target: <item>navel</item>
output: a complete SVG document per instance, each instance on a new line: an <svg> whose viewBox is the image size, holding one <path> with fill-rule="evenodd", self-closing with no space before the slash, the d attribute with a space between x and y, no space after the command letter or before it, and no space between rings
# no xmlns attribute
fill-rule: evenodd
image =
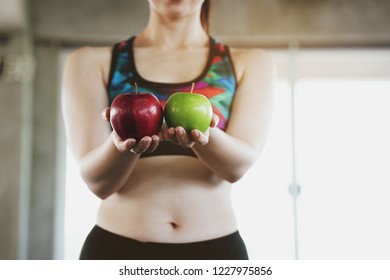
<svg viewBox="0 0 390 280"><path fill-rule="evenodd" d="M172 221L169 223L172 229L175 230L179 228L179 225L175 222Z"/></svg>

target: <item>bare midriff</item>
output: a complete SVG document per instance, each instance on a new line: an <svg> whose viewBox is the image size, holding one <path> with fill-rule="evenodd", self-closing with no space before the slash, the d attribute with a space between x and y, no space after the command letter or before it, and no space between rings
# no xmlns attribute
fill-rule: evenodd
<svg viewBox="0 0 390 280"><path fill-rule="evenodd" d="M231 184L212 173L196 157L182 156L157 156L149 158L140 159L130 178L121 190L102 201L98 214L97 221L98 226L117 234L144 242L182 243L202 241L221 237L232 233L237 230L236 220L231 202Z"/></svg>

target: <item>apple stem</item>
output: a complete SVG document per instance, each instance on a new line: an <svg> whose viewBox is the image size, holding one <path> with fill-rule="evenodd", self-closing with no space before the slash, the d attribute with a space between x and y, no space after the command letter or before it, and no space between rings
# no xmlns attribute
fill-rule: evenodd
<svg viewBox="0 0 390 280"><path fill-rule="evenodd" d="M138 94L138 86L136 82L135 85L135 93Z"/></svg>
<svg viewBox="0 0 390 280"><path fill-rule="evenodd" d="M195 82L192 83L190 94L191 92L192 94L195 86Z"/></svg>

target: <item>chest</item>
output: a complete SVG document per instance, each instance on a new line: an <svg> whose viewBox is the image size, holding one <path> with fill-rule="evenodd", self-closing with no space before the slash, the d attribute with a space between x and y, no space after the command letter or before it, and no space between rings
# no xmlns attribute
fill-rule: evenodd
<svg viewBox="0 0 390 280"><path fill-rule="evenodd" d="M174 50L164 50L153 48L134 48L134 61L138 74L146 80L163 83L181 83L193 80L200 75L207 65L209 52L208 48L189 48Z"/></svg>

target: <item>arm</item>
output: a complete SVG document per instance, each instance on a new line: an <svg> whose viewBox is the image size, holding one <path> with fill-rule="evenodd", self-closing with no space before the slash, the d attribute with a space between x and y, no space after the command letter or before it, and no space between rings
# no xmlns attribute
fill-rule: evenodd
<svg viewBox="0 0 390 280"><path fill-rule="evenodd" d="M107 106L108 102L105 81L108 75L107 71L111 57L109 49L99 48L83 48L76 51L69 56L65 64L63 77L62 96L62 107L68 143L79 165L81 176L94 194L103 199L118 191L129 178L139 157L139 153L156 146L158 141L158 137L148 137L136 143L134 139L128 139L123 141L111 130L108 121L101 118L101 114ZM127 152L133 148L136 153Z"/></svg>
<svg viewBox="0 0 390 280"><path fill-rule="evenodd" d="M257 50L247 50L238 55L233 57L237 70L242 69L242 74L236 73L240 76L228 126L226 133L216 128L211 128L209 132L209 142L205 145L194 145L193 149L204 164L218 175L231 182L238 181L254 163L264 146L267 138L272 111L273 103L273 90L275 79L275 70L270 55L263 51Z"/></svg>
<svg viewBox="0 0 390 280"><path fill-rule="evenodd" d="M211 170L222 178L232 182L238 181L254 163L263 148L265 144L268 133L272 110L273 100L273 89L275 78L275 69L269 54L263 51L257 50L241 50L236 52L233 57L237 72L238 84L232 109L228 127L226 133L215 127L215 120L213 120L210 128L204 135L195 129L191 135L187 135L183 129L179 127L174 129L177 138L177 142L183 146L192 148L202 162ZM173 133L171 128L169 132Z"/></svg>

